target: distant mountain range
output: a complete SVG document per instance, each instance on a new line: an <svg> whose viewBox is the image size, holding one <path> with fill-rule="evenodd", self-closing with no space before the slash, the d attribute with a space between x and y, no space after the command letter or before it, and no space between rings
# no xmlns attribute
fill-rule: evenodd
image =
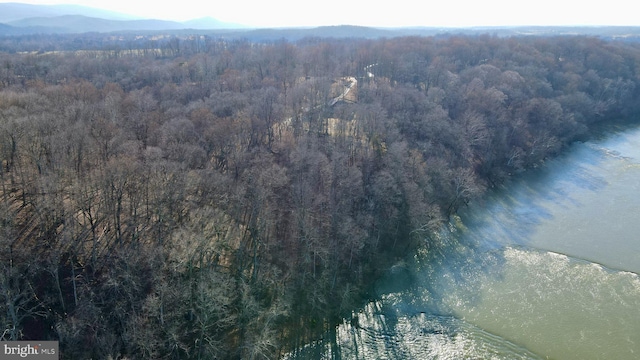
<svg viewBox="0 0 640 360"><path fill-rule="evenodd" d="M229 38L244 38L256 41L286 39L294 41L304 38L372 38L406 36L430 36L460 34L468 35L489 34L499 36L525 36L584 35L631 41L640 41L640 27L560 27L546 26L508 27L442 28L430 27L394 28L379 28L347 25L300 28L279 28L253 29L243 25L227 23L208 17L181 22L152 19L144 19L130 15L77 5L36 5L20 3L0 3L0 36L7 36L37 34L63 34L129 32L169 32L175 34L191 34L193 29L203 34L217 35Z"/></svg>
<svg viewBox="0 0 640 360"><path fill-rule="evenodd" d="M180 22L152 19L142 19L129 15L77 5L37 5L18 3L0 3L0 34L11 35L41 33L74 33L97 32L138 31L144 30L149 31L191 29L241 29L247 27L239 24L226 23L210 17L205 17L184 22Z"/></svg>

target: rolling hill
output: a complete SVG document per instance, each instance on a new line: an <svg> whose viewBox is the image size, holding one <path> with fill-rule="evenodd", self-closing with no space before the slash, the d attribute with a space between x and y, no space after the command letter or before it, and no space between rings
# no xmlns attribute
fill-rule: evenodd
<svg viewBox="0 0 640 360"><path fill-rule="evenodd" d="M222 22L213 18L209 17L180 22L152 19L143 19L129 15L89 7L74 5L37 5L18 3L0 3L0 34L7 35L42 33L71 33L155 30L204 29L229 29L246 28L241 25Z"/></svg>

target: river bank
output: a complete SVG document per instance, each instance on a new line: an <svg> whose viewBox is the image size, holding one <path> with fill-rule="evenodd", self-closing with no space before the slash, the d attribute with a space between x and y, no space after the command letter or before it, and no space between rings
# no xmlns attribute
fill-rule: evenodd
<svg viewBox="0 0 640 360"><path fill-rule="evenodd" d="M503 188L489 192L485 198L466 209L437 235L439 247L426 249L406 260L377 284L377 298L353 314L337 328L331 344L320 342L310 346L291 358L301 359L324 358L361 359L375 358L400 359L446 359L469 358L524 359L560 358L565 359L633 359L640 350L640 343L635 336L640 330L640 279L637 268L640 246L636 235L640 202L636 195L640 176L640 129L627 128L597 140L575 144L564 154L519 177Z"/></svg>

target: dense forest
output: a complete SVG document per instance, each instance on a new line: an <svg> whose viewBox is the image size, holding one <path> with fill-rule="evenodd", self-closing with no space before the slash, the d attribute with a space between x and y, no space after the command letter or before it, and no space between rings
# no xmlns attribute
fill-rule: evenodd
<svg viewBox="0 0 640 360"><path fill-rule="evenodd" d="M142 37L117 48L96 46L96 35L64 37L65 49L56 48L53 37L22 38L30 47L41 42L40 51L19 52L11 38L2 39L0 57L0 316L3 340L59 340L62 359L248 359L275 358L317 337L364 302L374 279L417 247L437 248L436 230L458 209L519 172L538 165L570 143L593 135L596 125L637 117L640 88L640 46L585 37L511 37L479 36L411 37L373 40L308 38L298 41L249 42L205 37Z"/></svg>

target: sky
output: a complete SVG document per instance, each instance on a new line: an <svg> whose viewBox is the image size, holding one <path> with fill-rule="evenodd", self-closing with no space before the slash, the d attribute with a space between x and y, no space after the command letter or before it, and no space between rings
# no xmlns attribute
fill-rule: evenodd
<svg viewBox="0 0 640 360"><path fill-rule="evenodd" d="M640 17L636 13L632 0L591 1L543 0L438 0L434 1L404 0L321 0L311 1L277 0L180 0L176 1L122 0L0 0L0 2L22 2L34 4L75 4L99 8L149 18L182 21L209 16L225 22L237 23L255 27L286 27L340 25L356 25L386 27L411 26L456 27L534 25L631 25L640 26Z"/></svg>

